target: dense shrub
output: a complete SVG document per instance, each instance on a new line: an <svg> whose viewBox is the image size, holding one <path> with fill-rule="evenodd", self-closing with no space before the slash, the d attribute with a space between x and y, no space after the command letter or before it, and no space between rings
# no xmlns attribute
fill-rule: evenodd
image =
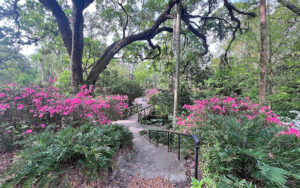
<svg viewBox="0 0 300 188"><path fill-rule="evenodd" d="M224 98L213 98L206 100L196 100L194 105L185 105L184 107L189 110L189 114L186 118L178 117L177 123L184 132L191 132L199 137L201 141L200 152L201 167L204 175L207 179L213 179L209 187L254 187L254 184L260 187L296 187L300 182L300 163L299 159L300 153L300 134L298 130L293 127L293 124L286 124L280 121L280 117L271 111L269 107L264 106L260 107L256 104L252 103L249 98L243 99L226 97Z"/></svg>
<svg viewBox="0 0 300 188"><path fill-rule="evenodd" d="M119 75L117 71L107 71L109 70L105 71L100 75L99 79L96 84L95 90L95 94L104 96L109 95L124 95L128 96L128 101L131 106L134 100L134 99L140 97L144 95L143 89L136 80L130 79L126 77Z"/></svg>
<svg viewBox="0 0 300 188"><path fill-rule="evenodd" d="M110 87L107 87L105 92L107 96L108 95L121 95L128 96L128 101L131 106L135 98L137 98L143 96L143 90L142 88L136 81L132 80L120 80L117 85L110 85Z"/></svg>
<svg viewBox="0 0 300 188"><path fill-rule="evenodd" d="M60 94L57 88L50 86L43 88L36 86L32 86L23 88L19 88L16 84L9 84L2 87L0 91L0 127L1 143L0 147L12 148L12 144L15 140L19 140L32 132L45 130L43 129L50 125L57 130L67 125L71 125L75 127L87 122L103 125L109 123L111 120L119 118L120 114L122 114L122 110L128 107L126 96L108 96L105 98L98 97L94 98L90 95L92 87L86 88L86 86L82 86L80 93L72 97L66 97ZM51 84L54 80L50 80Z"/></svg>
<svg viewBox="0 0 300 188"><path fill-rule="evenodd" d="M151 104L155 105L155 111L157 115L173 114L174 102L174 92L171 90L162 90L158 92L153 92L156 90L150 90L149 89L148 94L150 97L149 104ZM179 107L181 107L185 104L190 104L190 96L188 92L184 91L183 91L179 93Z"/></svg>
<svg viewBox="0 0 300 188"><path fill-rule="evenodd" d="M113 160L117 152L122 148L126 148L132 145L133 134L128 129L118 125L104 126L95 127L87 124L78 128L68 127L55 133L49 130L39 134L33 135L28 139L27 149L20 152L17 159L5 174L9 178L1 187L9 187L17 185L21 185L24 187L51 187L58 187L62 179L68 179L67 176L71 167L78 169L84 175L86 179L91 181L98 178L99 172L105 172L108 170L113 168Z"/></svg>
<svg viewBox="0 0 300 188"><path fill-rule="evenodd" d="M154 88L155 89L146 89L145 94L146 92L146 98L150 99L148 98L150 98L159 92L158 89Z"/></svg>

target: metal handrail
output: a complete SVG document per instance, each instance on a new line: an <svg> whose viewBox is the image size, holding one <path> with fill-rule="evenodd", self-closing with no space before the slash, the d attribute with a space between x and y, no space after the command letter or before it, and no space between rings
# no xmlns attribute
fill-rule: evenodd
<svg viewBox="0 0 300 188"><path fill-rule="evenodd" d="M158 143L159 137L158 132L167 133L168 137L168 151L172 152L172 148L170 146L170 142L172 143L174 134L178 136L178 160L180 160L180 136L182 136L191 137L193 140L195 144L195 178L198 179L198 160L199 146L200 142L198 138L195 135L191 134L186 134L177 132L161 130L157 130L151 129L153 130L148 130L149 141L149 143L151 139L150 136L150 132L156 132L156 144L158 148ZM171 133L171 137L170 135Z"/></svg>
<svg viewBox="0 0 300 188"><path fill-rule="evenodd" d="M142 109L138 111L138 121L139 123L141 119L148 115L150 115L150 113L153 113L155 109L154 106L155 105L152 105L148 106L144 108L142 108ZM148 111L149 114L147 114Z"/></svg>
<svg viewBox="0 0 300 188"><path fill-rule="evenodd" d="M129 107L128 108L123 110L123 114L125 118L131 115L140 111L141 108L142 110L142 104L137 104L139 105L136 105Z"/></svg>

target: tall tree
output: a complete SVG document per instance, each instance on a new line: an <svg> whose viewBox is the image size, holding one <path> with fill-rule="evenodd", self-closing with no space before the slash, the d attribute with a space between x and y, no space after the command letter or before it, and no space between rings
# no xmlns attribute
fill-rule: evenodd
<svg viewBox="0 0 300 188"><path fill-rule="evenodd" d="M181 12L182 6L180 2L177 5L177 11L176 20L174 26L174 35L173 39L174 43L174 50L176 59L175 76L175 82L174 87L175 85L174 92L174 102L173 119L173 127L175 127L176 123L176 119L178 111L178 104L179 86L179 79L180 77L179 73L180 63L180 41L181 23Z"/></svg>
<svg viewBox="0 0 300 188"><path fill-rule="evenodd" d="M75 93L78 92L79 85L83 83L82 61L83 47L83 22L84 24L83 13L84 9L88 7L94 0L72 0L72 5L73 3L72 9L73 13L72 20L72 31L71 29L69 20L65 14L63 10L57 1L49 0L39 0L44 6L50 10L55 18L64 43L70 57L70 63L71 81Z"/></svg>
<svg viewBox="0 0 300 188"><path fill-rule="evenodd" d="M260 71L259 90L259 103L260 105L265 103L266 101L266 75L268 59L268 54L267 49L268 51L267 44L267 31L266 12L266 0L260 0L260 45Z"/></svg>
<svg viewBox="0 0 300 188"><path fill-rule="evenodd" d="M92 64L86 80L83 80L82 69L83 37L84 18L83 11L95 0L72 0L72 7L70 8L66 0L62 1L52 0L39 0L39 6L34 0L29 0L25 3L30 3L38 8L41 19L39 19L40 24L46 30L53 30L56 24L66 49L70 58L70 69L72 82L75 91L81 83L95 84L100 74L107 66L115 55L123 48L138 41L146 41L153 51L160 51L160 46L152 44L152 40L155 36L160 35L164 32L171 32L174 30L170 26L168 20L174 17L172 9L179 2L183 3L182 14L182 19L188 30L200 40L200 44L195 52L200 56L205 56L208 52L208 44L206 39L210 32L213 31L224 35L224 30L233 34L233 41L237 32L244 30L239 19L239 15L255 16L255 14L240 10L227 0L223 0L223 2L211 0L207 1L196 0L189 0L185 1L179 0L162 0L155 4L153 0L143 1L139 0L133 1L134 0L126 1L120 0L108 1L98 0L96 8L101 6L99 14L108 16L114 20L103 23L103 17L100 17L101 23L99 28L109 32L115 29L115 39L113 43L106 48L98 59ZM22 39L26 38L28 44L32 43L32 38L36 41L45 37L43 32L40 38L36 38L36 30L30 31L30 28L25 29L19 26L33 22L21 22L26 18L30 18L25 9L19 8L22 7L18 0L7 0L8 6L0 7L0 18L9 18L16 22L15 29L19 40L23 44ZM145 9L142 7L140 11L140 15L146 15L148 10L155 9L154 13L150 14L139 20L135 10L138 9L137 3L149 6ZM0 40L4 39L8 33L12 41L15 37L11 35L10 28L5 28L0 26ZM124 14L120 13L119 20L117 14L111 14L117 6ZM45 27L44 22L49 18L52 24L52 27ZM224 4L224 11L215 11ZM121 29L116 29L118 24L121 25ZM49 9L53 17L52 18L47 11ZM135 9L131 9L130 5L134 5ZM38 24L34 24L30 27L34 27ZM134 29L129 30L134 25ZM48 9L44 11L43 7ZM39 16L34 17L39 18Z"/></svg>

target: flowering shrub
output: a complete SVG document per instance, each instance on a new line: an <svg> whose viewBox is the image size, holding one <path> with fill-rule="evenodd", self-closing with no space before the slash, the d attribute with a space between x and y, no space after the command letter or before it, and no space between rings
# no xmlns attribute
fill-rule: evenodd
<svg viewBox="0 0 300 188"><path fill-rule="evenodd" d="M285 126L289 131L281 131L278 135L282 134L293 135L300 139L300 132L293 128L293 123L287 125L280 121L280 117L273 112L270 107L266 106L259 107L259 105L251 101L248 97L244 99L239 99L236 97L226 97L223 99L217 98L212 98L205 100L195 100L193 105L184 105L183 108L186 108L190 113L185 120L182 115L182 117L177 117L177 124L183 126L190 128L195 127L196 124L201 124L206 123L207 116L210 114L216 115L236 117L238 122L242 124L244 120L251 120L257 118L263 118L262 126L268 126L273 123L280 126Z"/></svg>
<svg viewBox="0 0 300 188"><path fill-rule="evenodd" d="M185 132L190 132L198 136L201 141L200 151L201 166L204 176L215 179L215 184L208 187L234 187L238 182L245 187L248 182L265 187L281 187L288 186L295 187L300 181L299 164L300 149L300 135L298 130L291 124L287 125L281 121L279 116L274 113L268 106L260 106L254 103L248 98L243 99L236 97L225 97L221 98L215 97L204 100L195 100L193 105L183 105L188 113L186 117L182 116L177 118L177 123L180 129Z"/></svg>
<svg viewBox="0 0 300 188"><path fill-rule="evenodd" d="M104 98L98 97L94 98L91 96L92 86L88 87L85 85L81 87L81 91L76 96L70 97L66 97L60 94L59 93L57 88L50 86L43 88L36 86L32 86L21 89L16 84L12 83L13 84L5 85L0 91L0 123L1 129L0 134L14 140L10 137L23 137L35 131L40 131L50 125L56 127L56 130L67 125L78 126L85 122L89 122L93 124L105 125L109 123L111 119L115 119L122 115L122 109L126 109L128 107L127 100L127 96L107 96ZM50 83L55 81L49 80Z"/></svg>
<svg viewBox="0 0 300 188"><path fill-rule="evenodd" d="M147 99L151 98L151 97L159 92L158 89L154 88L155 89L146 89L145 94L146 92L146 98L149 98Z"/></svg>

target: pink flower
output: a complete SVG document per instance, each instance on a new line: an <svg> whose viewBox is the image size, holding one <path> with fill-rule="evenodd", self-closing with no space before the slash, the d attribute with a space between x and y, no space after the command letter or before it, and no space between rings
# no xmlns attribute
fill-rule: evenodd
<svg viewBox="0 0 300 188"><path fill-rule="evenodd" d="M22 98L18 96L17 96L13 98L15 99L13 100L18 100Z"/></svg>
<svg viewBox="0 0 300 188"><path fill-rule="evenodd" d="M177 125L185 125L184 121L179 121L178 120Z"/></svg>
<svg viewBox="0 0 300 188"><path fill-rule="evenodd" d="M47 126L44 124L40 124L41 127L44 128Z"/></svg>
<svg viewBox="0 0 300 188"><path fill-rule="evenodd" d="M267 106L262 106L260 110L260 112L266 112L264 111L271 109Z"/></svg>
<svg viewBox="0 0 300 188"><path fill-rule="evenodd" d="M91 113L89 114L85 114L85 117L89 117L92 118L93 117Z"/></svg>
<svg viewBox="0 0 300 188"><path fill-rule="evenodd" d="M26 132L27 133L32 133L32 130L31 129L27 129Z"/></svg>
<svg viewBox="0 0 300 188"><path fill-rule="evenodd" d="M17 108L19 110L23 109L24 107L24 105L23 104L19 104Z"/></svg>
<svg viewBox="0 0 300 188"><path fill-rule="evenodd" d="M9 104L3 104L5 105L0 104L0 110L5 110L11 107L10 106Z"/></svg>
<svg viewBox="0 0 300 188"><path fill-rule="evenodd" d="M92 92L93 88L93 85L90 85L89 88L89 92Z"/></svg>
<svg viewBox="0 0 300 188"><path fill-rule="evenodd" d="M50 77L49 82L49 83L53 82L54 84L55 80L56 79L51 79Z"/></svg>
<svg viewBox="0 0 300 188"><path fill-rule="evenodd" d="M11 130L7 130L7 133L11 133L12 131Z"/></svg>
<svg viewBox="0 0 300 188"><path fill-rule="evenodd" d="M282 131L276 134L278 135L275 136L282 135L293 135L297 137L299 139L300 139L300 135L299 130L291 128L290 127L288 131Z"/></svg>
<svg viewBox="0 0 300 188"><path fill-rule="evenodd" d="M6 97L6 94L4 93L0 93L0 98L2 98Z"/></svg>
<svg viewBox="0 0 300 188"><path fill-rule="evenodd" d="M225 103L228 103L232 101L235 101L235 98L228 97L222 101Z"/></svg>
<svg viewBox="0 0 300 188"><path fill-rule="evenodd" d="M16 83L11 82L13 83L11 83L7 86L12 87L16 85Z"/></svg>
<svg viewBox="0 0 300 188"><path fill-rule="evenodd" d="M25 91L29 94L31 94L35 93L35 90L34 90L30 88L24 88Z"/></svg>

